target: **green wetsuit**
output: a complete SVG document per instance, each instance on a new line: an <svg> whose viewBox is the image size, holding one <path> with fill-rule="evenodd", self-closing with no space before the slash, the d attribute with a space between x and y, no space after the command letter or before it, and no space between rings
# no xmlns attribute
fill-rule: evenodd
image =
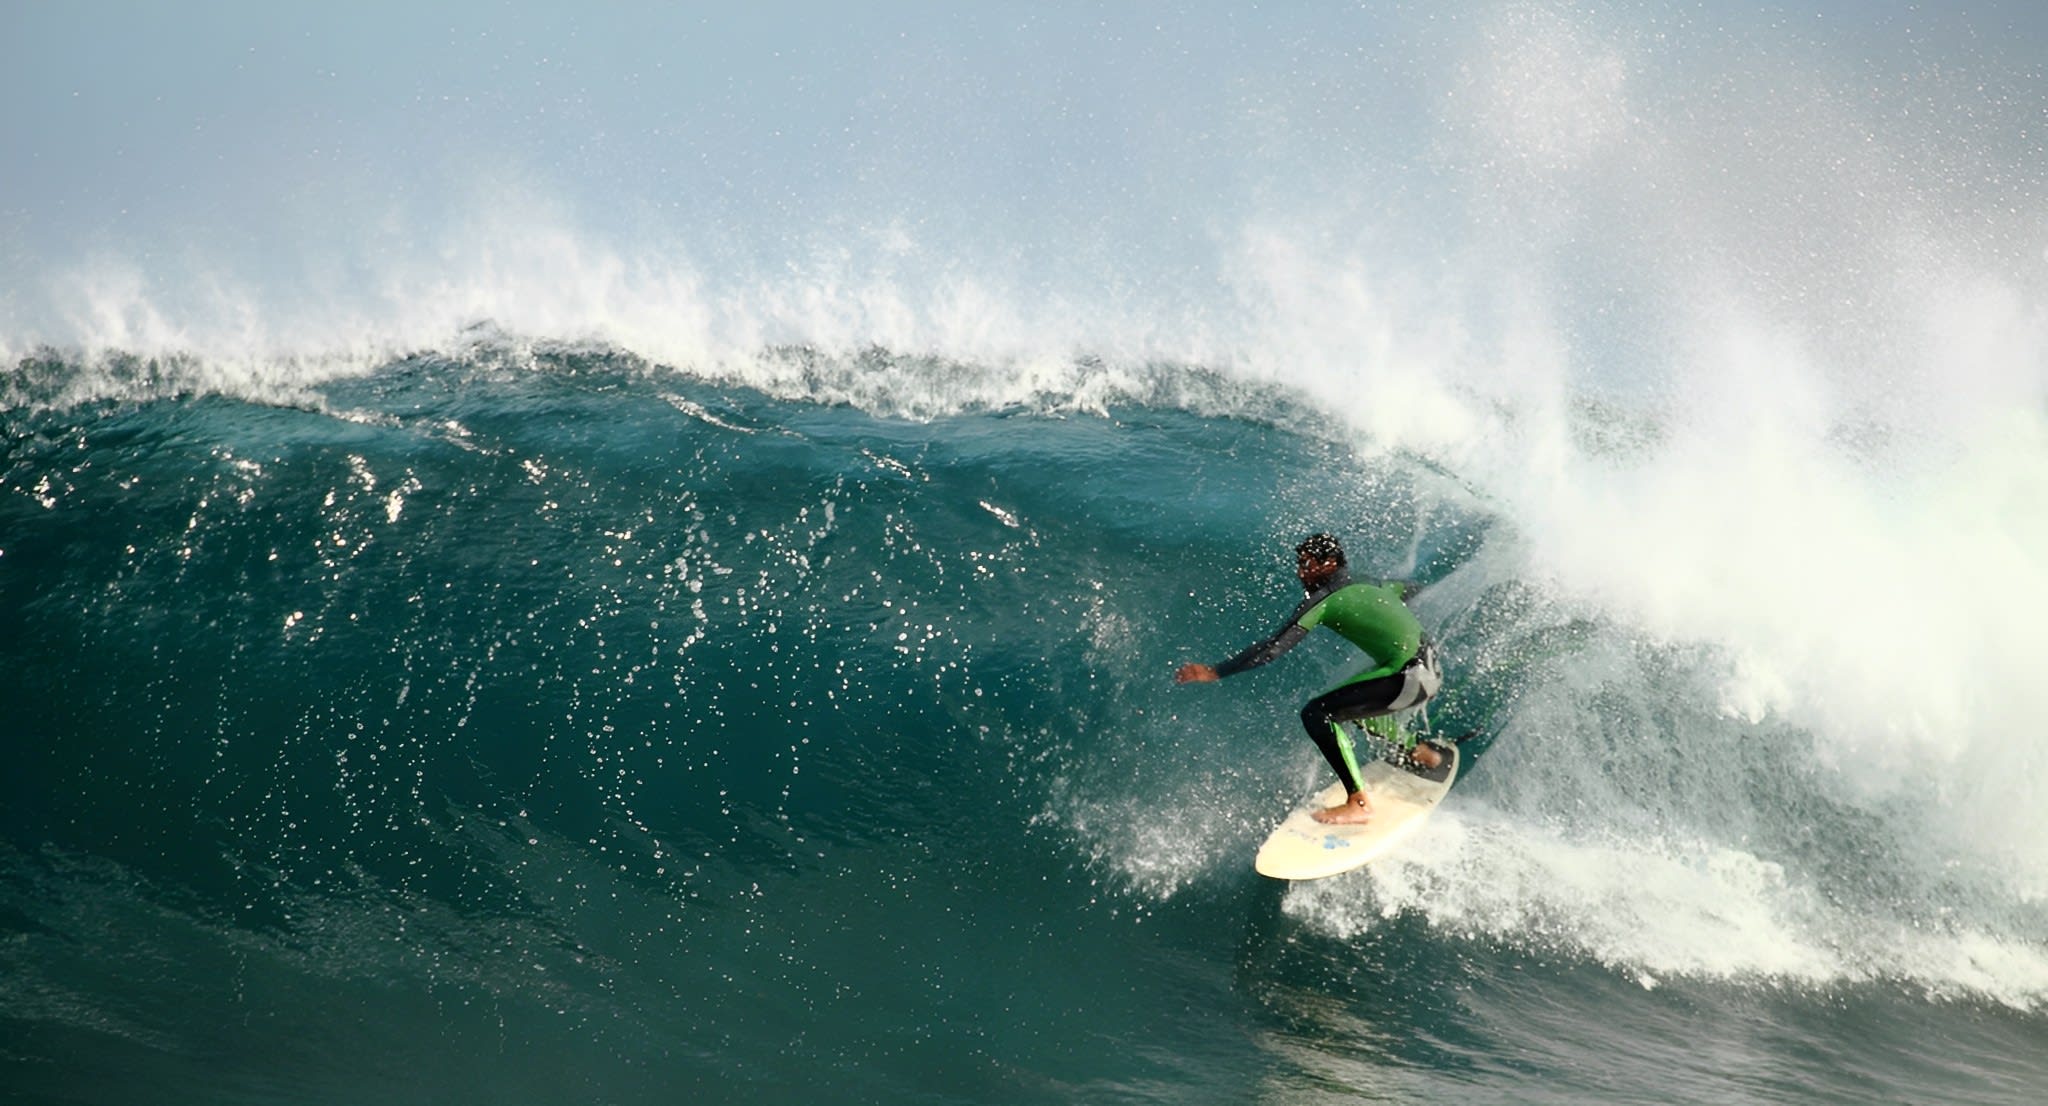
<svg viewBox="0 0 2048 1106"><path fill-rule="evenodd" d="M1214 667L1220 678L1268 663L1290 650L1319 625L1335 632L1367 654L1374 664L1309 702L1300 713L1305 730L1350 792L1360 791L1359 770L1350 738L1339 722L1370 719L1378 735L1411 747L1416 738L1403 727L1378 724L1393 713L1421 704L1435 692L1442 682L1418 620L1402 600L1403 588L1398 584L1353 583L1341 572L1310 593L1289 618L1273 635Z"/></svg>
<svg viewBox="0 0 2048 1106"><path fill-rule="evenodd" d="M1396 673L1417 656L1423 645L1422 625L1402 600L1402 587L1398 584L1354 583L1342 574L1310 594L1275 634L1215 667L1219 676L1227 676L1265 664L1290 650L1319 625L1332 630L1367 654L1377 665L1344 682L1351 683Z"/></svg>

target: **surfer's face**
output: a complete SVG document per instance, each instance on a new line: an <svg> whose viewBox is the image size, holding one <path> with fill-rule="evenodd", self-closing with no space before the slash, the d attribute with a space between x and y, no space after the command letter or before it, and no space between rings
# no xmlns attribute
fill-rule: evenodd
<svg viewBox="0 0 2048 1106"><path fill-rule="evenodd" d="M1320 559L1307 555L1297 555L1297 574L1305 589L1313 590L1337 572L1341 566L1338 561Z"/></svg>

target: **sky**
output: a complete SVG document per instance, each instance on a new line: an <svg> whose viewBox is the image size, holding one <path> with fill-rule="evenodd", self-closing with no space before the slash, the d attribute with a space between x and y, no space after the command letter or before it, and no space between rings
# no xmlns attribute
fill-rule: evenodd
<svg viewBox="0 0 2048 1106"><path fill-rule="evenodd" d="M1660 135L1723 128L1735 149L1760 121L1820 97L1902 147L1960 142L1969 200L2004 178L2032 202L2042 119L2048 15L2038 4L1356 4L516 4L8 3L0 23L0 329L60 342L79 329L78 287L126 276L175 317L198 288L256 289L253 311L330 296L539 228L614 251L688 257L695 274L825 273L908 265L978 272L1008 287L1151 285L1174 273L1194 284L1224 282L1250 228L1286 225L1296 237L1415 258L1472 233L1475 222L1527 219L1528 181L1493 173L1474 128L1546 126L1534 153L1567 159L1599 135L1568 114L1607 65ZM1559 44L1506 110L1471 105L1520 79L1499 39L1560 28ZM1151 308L1199 313L1201 296L1183 292ZM1525 191L1503 206L1492 189Z"/></svg>
<svg viewBox="0 0 2048 1106"><path fill-rule="evenodd" d="M480 4L319 8L214 4L196 10L142 5L94 13L89 6L19 5L12 9L4 94L10 108L0 139L15 179L5 203L15 237L40 251L89 239L192 228L269 237L277 226L313 231L324 216L441 218L485 192L526 188L602 222L654 219L702 233L708 226L811 227L836 217L1007 218L1059 209L1132 218L1165 190L1217 193L1233 170L1220 149L1277 58L1289 68L1317 62L1307 31L1284 20L1207 12L1198 31L1171 13L1025 6L949 12L937 5L885 6L852 17L843 5L605 5L587 11Z"/></svg>

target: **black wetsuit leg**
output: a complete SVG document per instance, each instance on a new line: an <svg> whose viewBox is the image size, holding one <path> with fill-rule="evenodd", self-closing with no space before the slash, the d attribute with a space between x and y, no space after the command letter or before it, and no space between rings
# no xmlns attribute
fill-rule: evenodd
<svg viewBox="0 0 2048 1106"><path fill-rule="evenodd" d="M1300 716L1305 729L1350 794L1362 791L1361 782L1353 775L1339 745L1333 723L1358 720L1386 713L1406 688L1408 680L1405 671L1340 686L1312 700L1301 709Z"/></svg>

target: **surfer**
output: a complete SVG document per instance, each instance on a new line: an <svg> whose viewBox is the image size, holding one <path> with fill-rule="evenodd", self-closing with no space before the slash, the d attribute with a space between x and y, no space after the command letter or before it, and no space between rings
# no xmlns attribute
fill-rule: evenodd
<svg viewBox="0 0 2048 1106"><path fill-rule="evenodd" d="M1316 820L1332 824L1363 823L1371 818L1371 803L1364 791L1350 737L1341 723L1390 714L1422 704L1439 689L1442 677L1433 650L1422 633L1420 623L1403 601L1403 587L1397 583L1379 585L1350 581L1342 548L1332 536L1318 533L1307 538L1296 547L1297 575L1308 596L1277 632L1217 665L1188 663L1176 672L1177 683L1208 682L1268 663L1294 647L1316 626L1326 626L1365 652L1374 665L1303 706L1300 717L1307 732L1347 790L1345 803L1315 812ZM1419 743L1403 729L1404 751L1413 763L1426 770L1441 765L1443 754L1428 743Z"/></svg>

